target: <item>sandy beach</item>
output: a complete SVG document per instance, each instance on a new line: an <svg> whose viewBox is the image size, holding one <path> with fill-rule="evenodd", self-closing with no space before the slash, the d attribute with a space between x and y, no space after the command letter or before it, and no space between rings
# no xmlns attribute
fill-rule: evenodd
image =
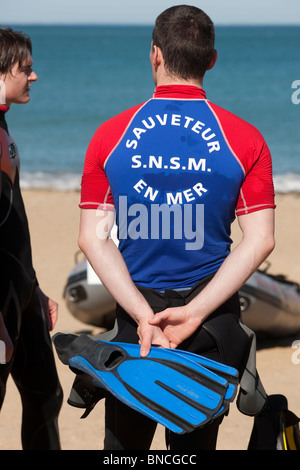
<svg viewBox="0 0 300 470"><path fill-rule="evenodd" d="M62 298L63 290L68 274L74 263L74 255L78 251L77 242L79 219L79 192L23 191L31 232L34 264L41 289L60 304L59 319L53 332L78 332L84 330L95 330L95 328L76 320L68 311ZM264 385L269 394L278 393L285 394L288 399L290 409L300 416L299 386L300 382L300 364L292 363L292 354L296 351L292 347L292 342L298 337L288 338L258 342L257 365ZM290 194L276 196L276 248L269 258L271 264L270 273L285 274L291 279L300 283L299 243L300 237L300 222L299 217L300 195ZM80 419L82 411L69 406L66 401L75 376L57 360L58 371L64 392L64 401L59 420L62 450L102 450L103 434L103 403L99 403L90 415L85 419ZM5 450L21 449L20 435L21 407L19 395L13 382L9 380L6 397L0 416L0 449ZM229 417L225 419L220 431L218 445L218 450L243 450L247 448L253 420L239 413L233 403ZM164 430L159 426L151 449L164 450ZM235 242L240 238L236 224L233 230L233 238Z"/></svg>

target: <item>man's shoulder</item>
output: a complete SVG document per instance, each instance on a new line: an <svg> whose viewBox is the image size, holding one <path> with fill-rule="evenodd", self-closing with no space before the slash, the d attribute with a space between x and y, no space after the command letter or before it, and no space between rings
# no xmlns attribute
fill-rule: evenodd
<svg viewBox="0 0 300 470"><path fill-rule="evenodd" d="M240 133L240 137L243 138L247 135L247 137L251 137L258 140L264 139L260 131L252 124L234 113L211 102L208 102L210 107L213 111L225 133L233 133L236 135Z"/></svg>
<svg viewBox="0 0 300 470"><path fill-rule="evenodd" d="M143 107L144 103L141 103L122 112L109 119L101 124L97 129L94 134L89 146L89 151L93 152L94 154L101 155L102 160L105 161L105 159L115 147L119 143L131 122L134 117L141 107Z"/></svg>
<svg viewBox="0 0 300 470"><path fill-rule="evenodd" d="M101 134L106 133L111 131L116 132L117 129L124 130L128 125L137 112L144 106L145 102L144 102L137 105L127 109L112 117L104 122L98 127L97 132Z"/></svg>

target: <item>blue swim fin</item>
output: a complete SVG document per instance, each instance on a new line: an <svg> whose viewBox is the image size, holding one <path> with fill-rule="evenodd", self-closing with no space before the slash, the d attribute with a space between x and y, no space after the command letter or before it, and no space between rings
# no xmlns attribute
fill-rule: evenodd
<svg viewBox="0 0 300 470"><path fill-rule="evenodd" d="M221 376L226 379L229 383L229 385L225 396L225 400L232 402L236 395L239 382L239 373L235 368L213 360L197 354L182 350L174 349L169 350L175 353L199 364Z"/></svg>
<svg viewBox="0 0 300 470"><path fill-rule="evenodd" d="M231 403L233 402L236 396L238 390L239 380L239 374L237 370L232 367L197 354L182 350L174 349L170 349L175 353L183 356L188 359L200 364L210 370L213 371L224 378L229 382L226 394L225 393L223 405L219 411L215 416L215 418L227 412Z"/></svg>
<svg viewBox="0 0 300 470"><path fill-rule="evenodd" d="M186 358L198 363L213 371L217 373L223 377L234 383L238 383L239 377L238 371L233 367L224 364L205 357L191 352L178 349L169 349L172 351L185 357Z"/></svg>
<svg viewBox="0 0 300 470"><path fill-rule="evenodd" d="M192 361L177 351L153 347L146 358L140 358L140 346L133 344L95 341L84 335L79 336L59 333L52 338L60 359L63 363L68 365L76 372L80 371L93 377L94 383L108 391L121 401L131 407L177 433L183 433L188 432L209 422L227 409L227 401L228 387L232 385L228 380L203 366L198 362Z"/></svg>

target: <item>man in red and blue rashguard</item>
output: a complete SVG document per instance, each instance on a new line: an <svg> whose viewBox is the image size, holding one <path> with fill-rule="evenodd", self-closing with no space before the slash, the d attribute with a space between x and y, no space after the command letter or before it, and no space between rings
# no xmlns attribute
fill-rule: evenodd
<svg viewBox="0 0 300 470"><path fill-rule="evenodd" d="M117 335L114 340L141 343L141 355L146 357L152 344L187 350L213 358L239 369L248 348L248 337L239 325L240 312L237 292L273 249L274 195L270 152L260 132L251 125L209 101L203 89L203 78L206 71L214 66L217 56L214 46L214 26L205 13L193 6L177 6L166 10L157 18L152 38L150 57L156 88L151 99L114 117L100 126L88 147L82 181L81 204L81 220L79 245L102 281L117 301ZM105 449L149 449L156 425L111 397L107 399ZM169 433L168 440L172 450L215 449L220 419L187 435ZM230 226L236 215L242 232L242 241L231 251ZM118 249L108 235L115 215L117 221L119 244Z"/></svg>

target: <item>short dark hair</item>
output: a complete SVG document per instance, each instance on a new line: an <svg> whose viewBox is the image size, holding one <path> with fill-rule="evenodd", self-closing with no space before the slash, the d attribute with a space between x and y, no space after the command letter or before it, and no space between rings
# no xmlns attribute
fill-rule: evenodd
<svg viewBox="0 0 300 470"><path fill-rule="evenodd" d="M18 63L19 69L27 58L28 52L32 55L32 45L31 40L28 36L23 33L15 31L10 28L0 28L0 73L4 75L12 71L13 66Z"/></svg>
<svg viewBox="0 0 300 470"><path fill-rule="evenodd" d="M197 7L185 5L179 5L167 9L160 14L156 20L152 36L153 45L158 46L161 50L163 55L166 68L168 72L184 79L194 78L198 79L203 77L206 71L209 67L213 58L215 37L214 24L207 14Z"/></svg>

